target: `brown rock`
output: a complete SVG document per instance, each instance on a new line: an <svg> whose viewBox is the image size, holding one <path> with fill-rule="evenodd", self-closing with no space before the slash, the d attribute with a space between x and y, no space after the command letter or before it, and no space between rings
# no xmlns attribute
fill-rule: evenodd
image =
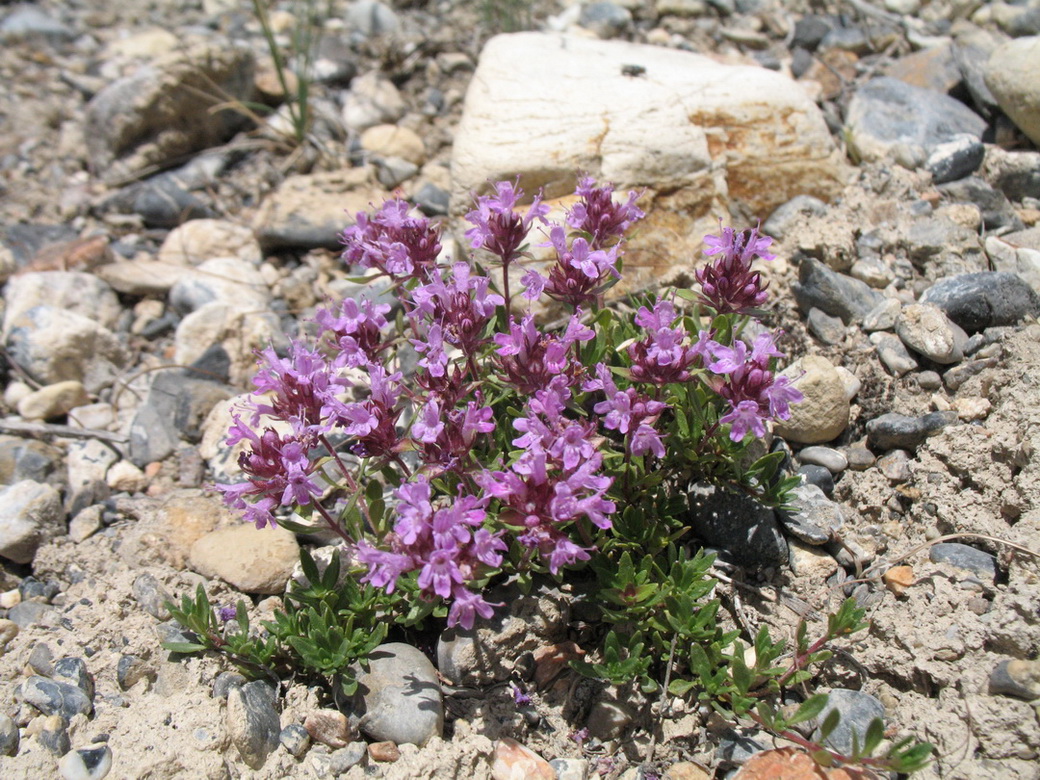
<svg viewBox="0 0 1040 780"><path fill-rule="evenodd" d="M368 752L371 759L375 761L389 763L396 762L400 757L400 752L396 744L391 741L374 742L368 745Z"/></svg>
<svg viewBox="0 0 1040 780"><path fill-rule="evenodd" d="M210 532L196 541L189 555L189 566L195 571L207 577L218 577L243 592L253 594L274 594L282 592L299 557L299 547L294 534L280 527L260 529L244 524Z"/></svg>
<svg viewBox="0 0 1040 780"><path fill-rule="evenodd" d="M903 595L907 588L911 586L914 582L914 578L913 567L904 565L891 568L882 575L882 579L887 589L898 597Z"/></svg>
<svg viewBox="0 0 1040 780"><path fill-rule="evenodd" d="M315 711L307 715L303 725L313 740L335 749L344 747L356 738L357 734L350 726L347 716L336 710L324 709Z"/></svg>
<svg viewBox="0 0 1040 780"><path fill-rule="evenodd" d="M533 653L535 664L535 685L538 690L544 690L567 668L569 661L581 658L586 654L573 640L552 645L541 647Z"/></svg>
<svg viewBox="0 0 1040 780"><path fill-rule="evenodd" d="M699 764L688 761L683 761L672 765L663 773L662 780L711 780L711 773Z"/></svg>
<svg viewBox="0 0 1040 780"><path fill-rule="evenodd" d="M504 738L495 743L491 772L493 780L555 780L556 772L546 760L531 750L512 739Z"/></svg>
<svg viewBox="0 0 1040 780"><path fill-rule="evenodd" d="M795 748L788 747L779 749L763 751L752 756L734 776L732 780L878 780L877 775L869 770L856 770L854 774L841 768L826 768L819 765L807 753Z"/></svg>

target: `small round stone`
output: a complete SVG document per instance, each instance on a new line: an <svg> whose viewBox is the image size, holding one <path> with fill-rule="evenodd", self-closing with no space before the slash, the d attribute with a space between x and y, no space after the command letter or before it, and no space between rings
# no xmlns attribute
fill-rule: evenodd
<svg viewBox="0 0 1040 780"><path fill-rule="evenodd" d="M837 450L828 447L818 446L809 446L798 452L797 457L802 463L821 466L827 469L833 474L837 474L844 470L848 467L848 460L846 456Z"/></svg>
<svg viewBox="0 0 1040 780"><path fill-rule="evenodd" d="M112 751L106 744L96 748L71 751L64 755L59 762L58 767L63 780L102 780L110 771L112 764Z"/></svg>
<svg viewBox="0 0 1040 780"><path fill-rule="evenodd" d="M299 758L306 752L311 743L310 735L302 725L296 724L290 724L281 730L279 736L279 740L282 746L294 757Z"/></svg>

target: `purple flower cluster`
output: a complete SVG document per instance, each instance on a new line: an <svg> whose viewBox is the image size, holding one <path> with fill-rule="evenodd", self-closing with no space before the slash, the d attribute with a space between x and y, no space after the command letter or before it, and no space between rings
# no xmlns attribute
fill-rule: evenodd
<svg viewBox="0 0 1040 780"><path fill-rule="evenodd" d="M628 354L632 362L631 375L634 380L659 385L690 381L690 366L705 355L707 335L702 331L696 343L690 345L688 332L680 325L673 325L677 317L673 304L667 300L659 300L652 311L643 306L637 312L634 322L648 332L647 338L629 345Z"/></svg>
<svg viewBox="0 0 1040 780"><path fill-rule="evenodd" d="M589 236L589 241L593 247L599 249L620 241L633 223L643 218L645 214L635 205L641 193L630 191L626 203L616 203L613 197L614 191L610 185L598 186L594 178L586 176L580 179L576 192L581 200L567 213L566 222L570 227Z"/></svg>
<svg viewBox="0 0 1040 780"><path fill-rule="evenodd" d="M667 408L667 404L655 400L631 387L623 391L618 389L607 366L599 362L596 367L597 378L588 380L583 387L587 391L602 390L607 399L596 404L593 411L604 416L603 423L608 430L615 430L627 437L629 454L640 456L650 453L659 458L663 458L665 454L664 444L655 426L662 412Z"/></svg>
<svg viewBox="0 0 1040 780"><path fill-rule="evenodd" d="M768 283L762 280L759 272L752 269L752 264L756 258L768 261L776 256L765 251L772 242L772 238L759 235L757 228L737 232L727 227L722 229L722 237L710 235L705 237L705 255L721 255L717 259L695 272L696 280L701 286L700 300L719 314L746 312L762 305L767 298L766 290Z"/></svg>
<svg viewBox="0 0 1040 780"><path fill-rule="evenodd" d="M387 200L380 209L370 217L364 212L357 213L355 224L344 231L340 238L345 247L342 257L348 263L365 269L374 268L394 279L423 278L428 271L434 268L441 248L439 231L425 218L410 215L411 206L406 201Z"/></svg>
<svg viewBox="0 0 1040 780"><path fill-rule="evenodd" d="M603 530L611 527L610 516L617 506L604 497L613 479L599 473L604 458L590 438L594 433L594 423L569 419L563 413L571 396L564 377L558 376L544 389L536 392L524 407L525 415L514 420L514 427L523 434L511 443L522 450L520 456L504 470L485 471L475 478L485 492L501 502L499 519L516 530L518 541L532 552L537 552L555 575L562 567L590 558L588 552L572 541L564 530L583 518Z"/></svg>
<svg viewBox="0 0 1040 780"><path fill-rule="evenodd" d="M493 606L465 585L478 579L483 568L498 568L502 562L502 554L507 548L500 531L492 534L485 527L487 497L480 498L459 494L445 507L435 508L430 482L422 478L403 485L395 491L397 519L389 539L390 551L379 550L362 539L357 546L357 560L369 567L362 580L392 593L400 576L406 572L418 570L417 583L423 598L452 599L452 604L448 617L448 626L460 625L466 629L472 629L476 616L490 618Z"/></svg>
<svg viewBox="0 0 1040 780"><path fill-rule="evenodd" d="M775 346L773 333L762 333L755 339L750 354L744 341L736 340L731 348L714 342L707 344L713 359L706 365L709 371L726 378L718 387L718 393L730 403L730 411L720 419L720 424L731 424L730 439L739 443L750 430L757 438L766 435L765 422L769 418L785 420L790 418L790 404L803 401L803 394L793 386L787 377L775 375L770 369L770 358L784 356Z"/></svg>
<svg viewBox="0 0 1040 780"><path fill-rule="evenodd" d="M541 195L536 196L522 217L515 210L524 193L516 184L506 181L494 183L496 192L495 196L482 196L477 199L477 208L466 214L464 218L474 226L464 233L473 249L484 249L497 256L503 265L507 265L519 256L519 250L536 219L544 224L550 208L541 201Z"/></svg>
<svg viewBox="0 0 1040 780"><path fill-rule="evenodd" d="M497 345L498 364L504 380L523 394L530 394L549 385L554 377L563 376L567 378L567 384L574 384L583 369L578 362L572 359L572 351L579 343L593 339L595 334L591 329L581 323L581 311L579 308L570 319L566 328L561 334L545 334L538 329L531 314L525 315L519 324L510 317L509 333L496 333L493 340Z"/></svg>

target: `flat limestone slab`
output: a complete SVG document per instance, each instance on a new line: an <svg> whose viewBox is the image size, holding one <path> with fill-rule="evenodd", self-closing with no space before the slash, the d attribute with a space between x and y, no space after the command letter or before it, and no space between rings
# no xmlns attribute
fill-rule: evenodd
<svg viewBox="0 0 1040 780"><path fill-rule="evenodd" d="M661 47L543 33L499 35L486 43L467 94L452 153L453 213L461 214L470 207L472 191L486 191L488 180L519 178L528 195L543 187L548 200L572 192L577 172L587 172L622 189L647 188L647 197L641 204L649 215L628 255L649 253L650 265L661 265L663 252L699 246L703 229L717 227L713 218L729 211L764 220L775 207L802 193L829 200L840 191L848 171L819 110L799 84L785 76L759 67L721 64L706 57ZM684 246L690 232L697 232L692 245Z"/></svg>

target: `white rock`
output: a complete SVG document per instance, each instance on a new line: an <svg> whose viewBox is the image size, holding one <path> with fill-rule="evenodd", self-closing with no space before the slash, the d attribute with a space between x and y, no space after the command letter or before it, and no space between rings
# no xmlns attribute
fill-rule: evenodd
<svg viewBox="0 0 1040 780"><path fill-rule="evenodd" d="M49 485L26 480L0 489L0 555L16 563L30 563L40 545L66 532L65 519L58 490Z"/></svg>
<svg viewBox="0 0 1040 780"><path fill-rule="evenodd" d="M967 335L955 323L951 322L940 308L932 304L913 304L903 308L896 323L896 333L907 347L935 362L942 364L956 363L963 359L963 346L967 341Z"/></svg>
<svg viewBox="0 0 1040 780"><path fill-rule="evenodd" d="M82 382L71 380L45 386L22 397L17 406L19 415L28 420L47 420L67 414L71 409L88 403L90 399Z"/></svg>
<svg viewBox="0 0 1040 780"><path fill-rule="evenodd" d="M169 232L157 254L157 261L181 265L198 266L210 259L221 257L234 257L257 266L262 260L262 252L252 230L248 227L223 220L211 219L197 219L189 221Z"/></svg>
<svg viewBox="0 0 1040 780"><path fill-rule="evenodd" d="M101 267L95 272L114 289L125 294L136 296L152 295L165 296L176 283L191 273L188 266L147 259L134 259L114 262Z"/></svg>
<svg viewBox="0 0 1040 780"><path fill-rule="evenodd" d="M1003 44L992 53L985 69L984 78L1000 107L1033 142L1040 145L1040 59L1040 36L1028 36L1014 39Z"/></svg>
<svg viewBox="0 0 1040 780"><path fill-rule="evenodd" d="M106 477L106 482L113 490L133 493L142 491L148 486L148 479L142 470L129 461L121 460L109 468Z"/></svg>
<svg viewBox="0 0 1040 780"><path fill-rule="evenodd" d="M705 57L661 47L539 33L519 33L494 37L486 44L468 91L452 151L453 211L468 210L471 192L486 189L487 181L517 177L529 195L542 186L548 199L572 193L577 173L585 171L622 189L647 187L648 216L629 248L630 267L642 264L647 282L678 259L692 257L705 231L718 228L710 217L698 223L689 215L741 204L752 213L766 215L796 195L809 194L828 200L839 191L847 171L819 110L795 81L764 68L724 65ZM623 65L639 65L647 70L640 77L623 76Z"/></svg>
<svg viewBox="0 0 1040 780"><path fill-rule="evenodd" d="M358 132L382 123L395 123L404 115L406 107L403 97L391 81L376 70L357 77L352 81L350 90L345 97L342 119L348 130Z"/></svg>
<svg viewBox="0 0 1040 780"><path fill-rule="evenodd" d="M122 312L122 308L112 288L101 279L90 273L59 271L24 273L10 278L4 291L6 310L4 314L4 333L8 332L13 322L35 306L44 305L57 307L83 316L107 328L113 328Z"/></svg>
<svg viewBox="0 0 1040 780"><path fill-rule="evenodd" d="M18 365L40 381L49 384L70 380L81 381L90 393L94 393L111 383L118 372L129 361L126 349L112 332L87 317L55 306L41 305L29 310L11 322L6 339L11 356Z"/></svg>
<svg viewBox="0 0 1040 780"><path fill-rule="evenodd" d="M270 303L271 293L266 283L256 267L245 261L231 257L208 259L199 265L196 270L183 277L174 285L169 294L169 303L180 311L194 311L206 304L216 302L234 305L243 309L265 310Z"/></svg>
<svg viewBox="0 0 1040 780"><path fill-rule="evenodd" d="M807 355L782 371L805 396L803 401L791 406L791 419L775 425L775 431L785 438L798 443L811 444L827 442L837 437L848 425L850 410L845 387L841 377L833 365L823 356Z"/></svg>

